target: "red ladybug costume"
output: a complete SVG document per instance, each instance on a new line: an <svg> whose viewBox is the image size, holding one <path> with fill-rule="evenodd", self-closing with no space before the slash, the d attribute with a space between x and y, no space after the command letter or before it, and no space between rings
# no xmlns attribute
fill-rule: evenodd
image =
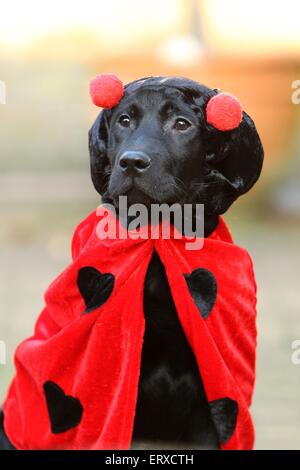
<svg viewBox="0 0 300 470"><path fill-rule="evenodd" d="M21 343L15 354L16 375L12 383L3 407L5 434L16 449L129 449L132 438L137 397L145 322L143 312L143 290L146 272L154 250L156 250L164 266L181 325L197 361L219 440L222 449L249 449L253 447L254 434L252 421L249 412L255 376L256 318L256 288L251 259L245 250L235 245L222 218L214 232L203 240L203 247L195 251L186 249L190 240L176 235L175 228L170 239L164 239L162 226L159 238L128 238L128 233L117 220L113 212L109 212L109 219L117 224L117 237L102 239L97 232L97 225L101 218L94 212L78 226L73 238L72 247L73 262L49 287L45 296L46 305L37 321L33 336ZM227 131L238 127L242 118L242 108L237 99L225 93L219 93L208 101L206 111L207 123L222 131ZM90 94L95 105L109 108L116 106L125 92L122 82L112 74L97 76L90 84ZM210 282L210 296L204 303L203 279Z"/></svg>
<svg viewBox="0 0 300 470"><path fill-rule="evenodd" d="M109 216L118 224L117 238L100 240L97 234L97 224L101 218L94 212L77 227L73 238L72 247L73 263L49 286L45 296L46 304L37 322L33 336L23 342L17 349L15 357L16 373L4 404L5 432L16 449L129 449L133 430L145 323L143 313L143 287L147 269L154 249L158 253L166 270L167 277L185 335L195 355L219 438L221 449L252 449L254 437L253 426L249 411L254 384L256 333L256 288L251 259L245 250L235 245L222 218L214 232L205 241L201 250L187 250L185 237L177 239L174 235L169 239L123 239L126 231L110 212ZM209 273L214 282L215 288L208 309L202 311L200 274L204 272Z"/></svg>

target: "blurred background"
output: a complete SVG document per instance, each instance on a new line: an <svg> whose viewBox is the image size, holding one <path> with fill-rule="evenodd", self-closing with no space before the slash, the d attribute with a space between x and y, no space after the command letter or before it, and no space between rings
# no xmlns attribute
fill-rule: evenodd
<svg viewBox="0 0 300 470"><path fill-rule="evenodd" d="M90 182L87 143L87 133L99 110L91 104L88 92L89 79L100 72L114 72L125 82L147 75L183 75L239 96L245 110L253 117L263 142L266 154L263 174L257 186L232 207L226 217L236 241L247 248L253 257L258 285L258 341L257 380L252 410L256 426L256 449L300 449L300 365L291 363L292 342L300 338L300 103L300 95L295 88L300 77L300 4L298 0L253 0L247 3L236 0L109 0L61 1L11 0L0 8L0 206L1 210L0 241L0 338L7 346L7 365L0 365L0 401L4 398L13 370L13 352L17 344L31 333L36 318L43 305L43 291L70 260L70 241L75 225L99 204L99 199Z"/></svg>

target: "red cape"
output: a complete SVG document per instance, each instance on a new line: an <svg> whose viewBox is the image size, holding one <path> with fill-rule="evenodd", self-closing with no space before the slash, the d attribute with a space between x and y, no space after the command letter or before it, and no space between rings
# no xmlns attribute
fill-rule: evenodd
<svg viewBox="0 0 300 470"><path fill-rule="evenodd" d="M129 449L132 438L140 368L142 346L145 324L143 312L143 286L146 273L154 248L159 255L164 265L181 324L197 361L220 441L221 449L252 449L254 439L254 430L249 412L255 375L256 319L256 288L251 259L245 250L235 245L221 217L217 228L204 242L203 248L196 251L186 249L186 239L121 239L99 239L95 231L99 218L94 211L76 229L72 244L73 262L49 287L45 295L46 304L37 321L33 336L21 343L15 354L16 374L3 407L5 418L5 430L12 444L18 449ZM197 303L197 286L191 281L195 273L210 271L216 282L216 295L209 315L201 310L201 299ZM119 225L120 234L125 230Z"/></svg>

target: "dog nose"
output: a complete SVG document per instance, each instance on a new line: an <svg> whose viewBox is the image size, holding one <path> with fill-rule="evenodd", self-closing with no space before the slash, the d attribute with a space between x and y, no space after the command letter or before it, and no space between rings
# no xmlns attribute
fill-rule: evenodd
<svg viewBox="0 0 300 470"><path fill-rule="evenodd" d="M119 161L119 164L123 171L127 173L140 173L144 171L149 167L151 163L151 159L143 152L135 151L127 151L122 154Z"/></svg>

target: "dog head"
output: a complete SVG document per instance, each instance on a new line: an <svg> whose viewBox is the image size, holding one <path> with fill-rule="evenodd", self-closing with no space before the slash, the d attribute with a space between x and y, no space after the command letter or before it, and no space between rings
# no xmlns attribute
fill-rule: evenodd
<svg viewBox="0 0 300 470"><path fill-rule="evenodd" d="M209 122L207 110L208 104L219 92L189 79L177 77L147 77L130 83L125 86L124 93L118 104L110 109L103 109L98 116L89 133L89 144L92 180L96 189L101 195L104 202L112 202L117 206L119 196L126 195L129 203L143 203L148 206L152 203L195 203L204 204L206 214L216 215L224 213L237 198L248 191L258 179L262 168L263 152L261 142L252 119L243 111L241 117L241 122L232 130L219 130Z"/></svg>

